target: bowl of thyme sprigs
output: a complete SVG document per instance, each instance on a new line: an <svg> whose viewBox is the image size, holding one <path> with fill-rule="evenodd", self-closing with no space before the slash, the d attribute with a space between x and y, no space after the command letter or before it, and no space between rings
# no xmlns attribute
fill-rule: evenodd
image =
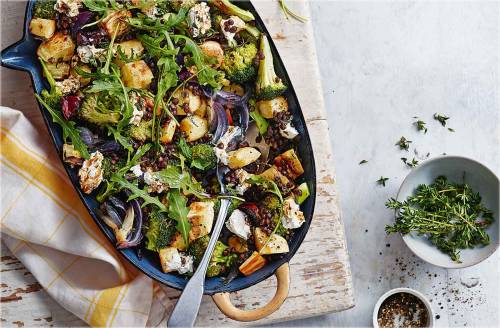
<svg viewBox="0 0 500 328"><path fill-rule="evenodd" d="M492 171L482 164L472 159L456 156L442 156L427 161L412 171L404 180L395 199L391 198L386 203L387 207L395 210L395 223L386 227L386 233L402 233L404 241L413 253L428 263L447 268L464 268L479 263L495 252L499 245L499 198L499 179Z"/></svg>

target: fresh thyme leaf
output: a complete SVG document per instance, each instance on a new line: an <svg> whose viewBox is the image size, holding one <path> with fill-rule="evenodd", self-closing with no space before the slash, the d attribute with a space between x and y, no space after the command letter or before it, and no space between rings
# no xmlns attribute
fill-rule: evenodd
<svg viewBox="0 0 500 328"><path fill-rule="evenodd" d="M417 128L418 131L424 131L424 133L427 133L426 123L425 122L421 120L417 120L414 124Z"/></svg>
<svg viewBox="0 0 500 328"><path fill-rule="evenodd" d="M387 233L398 233L407 234L413 232L426 238L440 250L444 253L449 255L452 260L460 263L460 249L464 249L487 245L490 241L486 230L494 221L493 212L482 205L480 195L472 190L469 185L452 183L448 182L446 177L440 176L430 185L418 185L415 195L410 196L404 201L400 202L391 198L385 203L386 207L396 210L396 219L394 225L387 225L385 229Z"/></svg>
<svg viewBox="0 0 500 328"><path fill-rule="evenodd" d="M452 128L448 128L448 129L450 132L454 132L456 131Z"/></svg>
<svg viewBox="0 0 500 328"><path fill-rule="evenodd" d="M411 162L405 162L407 166L410 166L408 167L412 168L416 167L419 163L419 161L414 158L413 158Z"/></svg>
<svg viewBox="0 0 500 328"><path fill-rule="evenodd" d="M446 123L446 121L450 118L448 117L447 116L435 113L433 117L436 120L440 122L440 123L443 127L446 126L447 121Z"/></svg>
<svg viewBox="0 0 500 328"><path fill-rule="evenodd" d="M359 165L361 165L369 162L366 160L362 160L359 162Z"/></svg>
<svg viewBox="0 0 500 328"><path fill-rule="evenodd" d="M172 189L168 194L168 213L169 217L177 221L176 228L181 234L187 246L189 243L189 232L191 229L191 225L188 219L189 208L187 206L187 201L186 197L182 195L178 189Z"/></svg>
<svg viewBox="0 0 500 328"><path fill-rule="evenodd" d="M381 176L376 182L380 185L384 186L385 188L386 184L386 181L390 179L389 178Z"/></svg>
<svg viewBox="0 0 500 328"><path fill-rule="evenodd" d="M396 144L401 150L405 150L408 151L409 149L409 144L413 142L409 140L407 140L403 135L398 142Z"/></svg>

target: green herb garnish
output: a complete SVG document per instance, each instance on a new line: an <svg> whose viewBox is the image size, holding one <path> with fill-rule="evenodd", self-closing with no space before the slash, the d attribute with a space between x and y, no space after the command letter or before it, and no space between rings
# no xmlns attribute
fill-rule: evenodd
<svg viewBox="0 0 500 328"><path fill-rule="evenodd" d="M409 140L407 140L403 135L398 142L396 144L401 150L405 150L408 151L409 149L409 144L413 142Z"/></svg>
<svg viewBox="0 0 500 328"><path fill-rule="evenodd" d="M368 163L368 161L366 160L361 160L358 164L360 165Z"/></svg>
<svg viewBox="0 0 500 328"><path fill-rule="evenodd" d="M472 190L468 184L449 183L446 177L440 176L430 185L423 184L418 186L415 195L408 197L403 203L391 198L384 204L389 208L397 210L395 225L387 225L385 229L387 233L398 232L404 234L414 232L426 238L442 252L448 254L453 261L460 263L460 249L465 249L488 245L490 241L486 229L492 224L494 220L492 211L486 208L481 202L481 196Z"/></svg>
<svg viewBox="0 0 500 328"><path fill-rule="evenodd" d="M307 20L307 18L296 13L291 10L286 4L284 0L279 0L280 6L285 15L285 16L288 20L290 16L291 17L296 20L302 23L305 23Z"/></svg>
<svg viewBox="0 0 500 328"><path fill-rule="evenodd" d="M447 116L435 113L433 117L436 120L440 122L440 123L443 127L446 126L447 120L451 117L447 117Z"/></svg>
<svg viewBox="0 0 500 328"><path fill-rule="evenodd" d="M427 133L426 123L425 122L421 120L417 120L414 124L417 128L418 131L424 131L424 133Z"/></svg>
<svg viewBox="0 0 500 328"><path fill-rule="evenodd" d="M386 181L390 179L389 178L381 176L376 182L380 185L384 186L385 188L386 184Z"/></svg>

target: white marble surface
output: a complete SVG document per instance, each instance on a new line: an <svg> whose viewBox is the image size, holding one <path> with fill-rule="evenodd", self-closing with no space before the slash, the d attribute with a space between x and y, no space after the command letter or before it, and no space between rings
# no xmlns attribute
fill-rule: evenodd
<svg viewBox="0 0 500 328"><path fill-rule="evenodd" d="M446 270L428 265L413 257L399 236L385 237L384 226L392 221L391 212L384 208L384 200L395 195L408 170L403 165L399 157L414 157L413 148L432 157L443 153L470 156L489 166L496 174L500 174L500 104L500 2L473 1L459 2L406 2L314 1L311 6L326 105L328 110L338 183L354 279L356 307L345 312L284 324L290 326L371 326L372 309L378 297L389 289L402 286L415 288L432 299L433 310L441 317L435 322L439 326L499 326L500 252L496 252L489 260L471 268L459 270ZM449 125L457 131L452 133L431 118L434 112L450 115ZM393 144L403 135L413 141L409 154L399 150ZM428 133L424 135L412 126L413 116L420 116L428 124ZM376 186L375 181L382 175L388 177L387 187ZM463 285L471 282L473 277L480 279L477 286L469 288ZM403 257L406 271L394 261ZM363 159L369 160L367 164L357 165Z"/></svg>

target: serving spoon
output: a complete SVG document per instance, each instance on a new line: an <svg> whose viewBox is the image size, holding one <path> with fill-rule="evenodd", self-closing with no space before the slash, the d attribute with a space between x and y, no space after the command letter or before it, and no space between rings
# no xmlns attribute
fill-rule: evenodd
<svg viewBox="0 0 500 328"><path fill-rule="evenodd" d="M212 232L207 248L202 259L195 272L186 285L173 310L167 324L168 327L190 327L194 326L204 292L206 272L214 249L224 224L228 209L231 202L228 198L221 198L220 203L220 207L215 225ZM220 185L222 196L226 193L224 182L224 175L228 172L228 168L224 166L217 166L217 178Z"/></svg>

